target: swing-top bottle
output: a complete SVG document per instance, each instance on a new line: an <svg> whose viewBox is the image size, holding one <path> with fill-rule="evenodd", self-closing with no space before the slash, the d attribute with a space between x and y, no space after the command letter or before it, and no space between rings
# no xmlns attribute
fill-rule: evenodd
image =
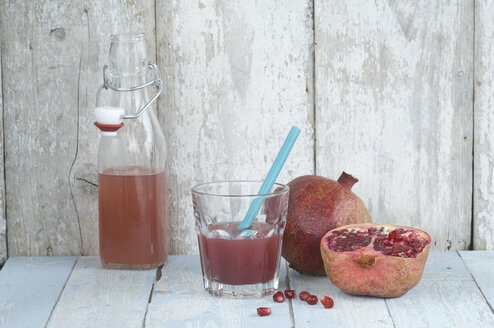
<svg viewBox="0 0 494 328"><path fill-rule="evenodd" d="M154 268L166 262L169 248L167 181L165 139L152 104L161 91L162 86L156 65L150 60L145 36L141 34L135 35L112 35L108 63L104 69L104 83L98 92L95 125L100 129L101 135L98 153L98 197L99 219L99 245L101 262L105 268L140 269ZM156 93L152 98L150 92Z"/></svg>

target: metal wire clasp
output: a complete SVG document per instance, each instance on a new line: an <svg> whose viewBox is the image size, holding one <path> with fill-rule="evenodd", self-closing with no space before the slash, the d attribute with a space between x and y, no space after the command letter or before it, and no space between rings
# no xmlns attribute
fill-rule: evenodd
<svg viewBox="0 0 494 328"><path fill-rule="evenodd" d="M125 88L121 88L113 86L109 81L106 75L106 73L108 66L107 64L104 65L103 70L103 84L98 88L96 98L96 107L99 107L100 97L101 93L103 89L110 89L114 91L121 92L129 92L139 90L147 87L153 85L155 85L157 89L157 93L144 105L136 115L127 115L123 116L123 119L135 119L141 116L144 111L154 102L161 93L163 86L162 80L159 77L158 67L155 63L151 62L148 65L150 69L153 69L154 75L154 80L141 85L135 87Z"/></svg>

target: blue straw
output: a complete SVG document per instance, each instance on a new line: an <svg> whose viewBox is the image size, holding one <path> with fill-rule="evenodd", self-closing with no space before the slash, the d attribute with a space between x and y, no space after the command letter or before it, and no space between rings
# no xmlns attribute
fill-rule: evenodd
<svg viewBox="0 0 494 328"><path fill-rule="evenodd" d="M275 182L278 177L285 162L292 148L300 133L300 129L293 125L282 146L259 191L258 194L268 194L271 190ZM239 225L237 229L242 230L248 229L257 215L266 196L262 196L254 199L250 205L246 215L243 220Z"/></svg>

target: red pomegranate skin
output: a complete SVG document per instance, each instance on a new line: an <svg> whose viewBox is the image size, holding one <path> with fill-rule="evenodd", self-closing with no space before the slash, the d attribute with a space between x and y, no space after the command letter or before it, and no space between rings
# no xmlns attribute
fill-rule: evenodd
<svg viewBox="0 0 494 328"><path fill-rule="evenodd" d="M288 183L290 189L286 228L283 235L282 256L290 263L290 267L302 273L321 276L325 275L324 267L320 252L320 239L329 230L348 224L371 222L370 214L361 199L350 190L358 180L343 171L337 182L324 177L312 175L302 176L295 179Z"/></svg>
<svg viewBox="0 0 494 328"><path fill-rule="evenodd" d="M321 254L324 262L325 272L332 283L346 293L352 295L364 295L388 298L400 297L420 281L428 255L431 241L430 237L426 232L413 228L391 225L373 224L358 224L340 227L328 232L322 237L320 245ZM413 230L426 245L421 252L414 257L408 258L385 255L373 249L373 240L370 245L354 251L335 252L329 248L327 238L335 230L350 229L354 227L360 228L383 227L388 231L401 228L407 230Z"/></svg>

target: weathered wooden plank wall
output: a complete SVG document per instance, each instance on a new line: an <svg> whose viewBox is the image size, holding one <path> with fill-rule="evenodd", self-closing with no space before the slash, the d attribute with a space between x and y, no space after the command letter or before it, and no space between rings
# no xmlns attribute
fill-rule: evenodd
<svg viewBox="0 0 494 328"><path fill-rule="evenodd" d="M164 72L165 92L159 103L162 121L168 142L171 216L171 251L175 253L196 252L197 246L191 200L190 188L197 183L224 179L260 179L266 175L291 125L298 125L303 131L279 179L283 182L299 175L313 173L313 128L311 124L313 113L312 48L313 38L312 8L310 0L285 2L270 0L255 3L243 1L157 1L157 24L158 64Z"/></svg>
<svg viewBox="0 0 494 328"><path fill-rule="evenodd" d="M421 227L432 235L434 245L440 249L464 249L470 246L471 226L473 111L472 93L473 61L473 1L461 1L365 2L355 1L333 2L315 0L316 57L316 170L318 174L334 177L344 169L362 179L354 188L368 206L374 221Z"/></svg>
<svg viewBox="0 0 494 328"><path fill-rule="evenodd" d="M279 181L286 182L298 175L315 173L335 178L345 169L362 180L353 188L368 205L374 220L420 226L431 233L437 249L466 249L473 242L475 249L494 248L494 157L490 87L494 82L492 47L494 6L485 0L390 2L332 2L316 0L284 2L270 0L257 3L215 0L193 1L163 0L106 1L86 0L72 5L60 0L22 2L0 1L1 76L4 129L6 212L2 212L2 170L0 179L0 264L6 256L4 225L7 218L9 255L97 255L97 182L96 169L97 131L92 125L96 87L101 83L101 67L107 60L110 33L144 30L161 70L166 89L157 106L168 144L171 216L172 253L197 252L189 187L210 180L239 178L254 179L264 176L291 124L300 126L303 131Z"/></svg>
<svg viewBox="0 0 494 328"><path fill-rule="evenodd" d="M475 74L474 87L475 92L474 113L474 129L475 133L474 148L474 214L473 219L474 249L494 249L494 147L494 69L494 2L477 0L475 4L475 47L474 70Z"/></svg>
<svg viewBox="0 0 494 328"><path fill-rule="evenodd" d="M6 193L9 255L65 255L94 254L98 249L96 200L96 153L98 133L92 124L96 88L101 82L101 68L107 57L110 32L140 29L150 35L154 35L154 1L84 1L73 3L60 0L43 1L1 1L0 6L4 113ZM152 38L151 49L155 48Z"/></svg>
<svg viewBox="0 0 494 328"><path fill-rule="evenodd" d="M7 257L7 232L6 230L7 226L5 212L5 192L4 169L4 160L3 137L4 133L3 126L3 112L2 81L1 57L2 59L1 43L0 46L0 266L6 261ZM1 40L2 30L0 25L0 38Z"/></svg>

